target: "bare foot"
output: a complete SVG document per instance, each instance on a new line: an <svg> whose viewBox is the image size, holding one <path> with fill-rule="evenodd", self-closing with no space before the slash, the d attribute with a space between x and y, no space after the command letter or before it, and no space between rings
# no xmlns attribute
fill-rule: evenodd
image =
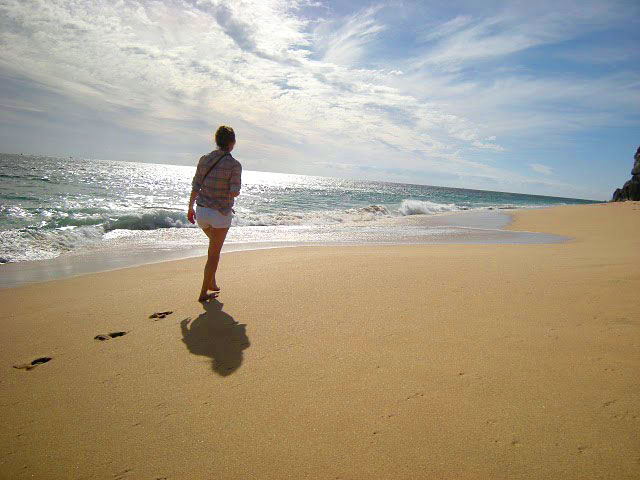
<svg viewBox="0 0 640 480"><path fill-rule="evenodd" d="M212 297L212 295L211 294L207 294L203 295L201 294L198 299L198 302L205 302L209 301Z"/></svg>
<svg viewBox="0 0 640 480"><path fill-rule="evenodd" d="M210 300L217 298L218 294L218 292L210 292L212 293L207 293L203 295L201 294L199 298L198 297L198 302L207 302Z"/></svg>

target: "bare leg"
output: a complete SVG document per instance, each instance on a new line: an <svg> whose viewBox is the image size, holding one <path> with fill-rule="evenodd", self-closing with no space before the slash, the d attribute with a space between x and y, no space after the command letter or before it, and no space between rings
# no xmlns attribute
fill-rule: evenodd
<svg viewBox="0 0 640 480"><path fill-rule="evenodd" d="M204 275L202 287L198 301L204 301L208 299L207 292L209 290L218 290L218 287L216 283L215 276L219 262L221 249L225 240L227 233L229 229L209 228L203 231L209 238L209 243L208 256L204 271Z"/></svg>
<svg viewBox="0 0 640 480"><path fill-rule="evenodd" d="M213 274L208 286L210 290L219 291L220 289L216 282L216 276L217 269L219 262L221 250L226 238L229 228L225 228L223 229L213 229L215 255L215 262L213 268Z"/></svg>
<svg viewBox="0 0 640 480"><path fill-rule="evenodd" d="M209 275L212 262L212 257L214 253L214 248L213 243L215 240L215 230L212 226L202 231L209 237L209 249L207 257L207 262L204 268L204 279L202 280L203 290L204 292L204 285L207 280L207 277L211 279L207 285L207 290L213 290L215 283L215 272L218 268L219 256L217 261L215 264L215 268L213 274L213 276Z"/></svg>

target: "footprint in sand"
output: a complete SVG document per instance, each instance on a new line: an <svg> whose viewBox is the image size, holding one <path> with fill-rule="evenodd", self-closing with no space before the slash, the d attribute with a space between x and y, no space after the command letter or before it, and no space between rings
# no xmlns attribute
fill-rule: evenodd
<svg viewBox="0 0 640 480"><path fill-rule="evenodd" d="M424 395L424 392L418 392L411 395L407 396L405 400L410 400L425 396Z"/></svg>
<svg viewBox="0 0 640 480"><path fill-rule="evenodd" d="M40 357L28 363L16 365L12 366L17 369L23 369L28 371L31 370L39 365L49 362L49 361L53 359L49 357Z"/></svg>
<svg viewBox="0 0 640 480"><path fill-rule="evenodd" d="M108 334L100 334L95 336L94 338L95 340L104 341L123 336L127 334L129 332L125 332L120 331L116 332L112 332Z"/></svg>
<svg viewBox="0 0 640 480"><path fill-rule="evenodd" d="M174 312L170 311L165 311L163 312L158 312L154 313L147 318L151 319L155 319L155 321L166 318L166 317Z"/></svg>

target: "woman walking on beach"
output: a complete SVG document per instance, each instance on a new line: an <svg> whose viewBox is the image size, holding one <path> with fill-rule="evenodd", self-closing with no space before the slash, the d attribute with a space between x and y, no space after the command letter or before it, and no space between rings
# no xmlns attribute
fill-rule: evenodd
<svg viewBox="0 0 640 480"><path fill-rule="evenodd" d="M220 126L216 132L215 139L218 149L200 158L192 183L192 191L189 203L188 216L189 221L193 224L197 222L209 239L208 258L205 266L203 282L198 301L207 301L210 297L209 291L216 293L220 291L220 287L216 284L216 273L220 257L220 253L233 217L234 198L238 196L241 188L241 164L230 155L236 143L234 130L227 126ZM194 201L198 205L194 212Z"/></svg>

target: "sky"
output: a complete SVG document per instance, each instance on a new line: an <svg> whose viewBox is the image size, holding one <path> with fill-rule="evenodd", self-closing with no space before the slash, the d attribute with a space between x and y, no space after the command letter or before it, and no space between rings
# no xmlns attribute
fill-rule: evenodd
<svg viewBox="0 0 640 480"><path fill-rule="evenodd" d="M195 165L200 156L214 149L213 134L220 124L233 126L238 141L233 155L248 169L606 200L629 178L640 136L640 5L637 0L392 1L386 2L299 0L158 0L154 1L96 0L0 0L0 148L1 152Z"/></svg>

